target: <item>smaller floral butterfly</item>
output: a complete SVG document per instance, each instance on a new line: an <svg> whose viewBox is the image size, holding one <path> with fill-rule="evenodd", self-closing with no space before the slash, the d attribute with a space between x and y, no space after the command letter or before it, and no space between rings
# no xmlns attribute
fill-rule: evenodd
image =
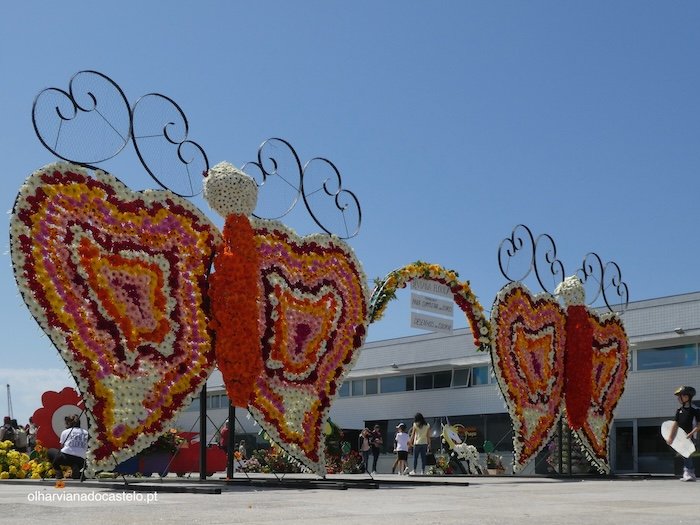
<svg viewBox="0 0 700 525"><path fill-rule="evenodd" d="M548 293L534 295L520 282L509 283L499 291L492 309L491 324L494 332L492 348L493 368L513 421L514 435L515 470L521 470L552 438L559 420L564 418L593 462L604 472L609 471L607 444L614 410L623 392L628 370L628 339L620 319L613 313L601 315L584 305L585 293L580 278L573 276L564 280L554 292L567 303L563 309L556 297Z"/></svg>

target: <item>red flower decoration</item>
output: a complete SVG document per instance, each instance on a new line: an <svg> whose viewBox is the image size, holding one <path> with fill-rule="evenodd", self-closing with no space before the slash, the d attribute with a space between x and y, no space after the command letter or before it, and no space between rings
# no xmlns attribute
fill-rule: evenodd
<svg viewBox="0 0 700 525"><path fill-rule="evenodd" d="M41 397L42 407L36 410L32 417L33 423L38 426L37 435L37 441L47 448L60 448L59 440L61 432L65 429L64 417L75 414L81 414L84 410L83 402L77 393L75 389L67 387L59 392L49 391L44 392ZM86 428L87 417L82 416L82 428Z"/></svg>

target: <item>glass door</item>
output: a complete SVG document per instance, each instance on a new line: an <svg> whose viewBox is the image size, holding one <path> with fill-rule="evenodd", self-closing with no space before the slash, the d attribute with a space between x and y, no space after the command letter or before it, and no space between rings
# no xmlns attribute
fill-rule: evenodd
<svg viewBox="0 0 700 525"><path fill-rule="evenodd" d="M638 471L638 465L637 448L636 444L637 440L636 426L634 420L620 420L614 422L611 437L610 448L612 456L612 471L616 473L626 473Z"/></svg>

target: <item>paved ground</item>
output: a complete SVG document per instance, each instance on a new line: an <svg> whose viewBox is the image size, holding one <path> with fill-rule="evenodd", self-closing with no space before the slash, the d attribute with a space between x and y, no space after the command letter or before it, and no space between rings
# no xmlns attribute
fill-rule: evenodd
<svg viewBox="0 0 700 525"><path fill-rule="evenodd" d="M700 524L700 483L682 483L674 479L592 479L567 481L542 478L498 477L434 478L431 485L420 483L425 479L382 475L376 478L379 488L346 488L338 484L326 487L300 488L291 483L288 488L253 486L242 483L227 486L218 481L149 480L135 484L143 490L133 493L131 488L93 481L83 483L67 481L65 488L58 489L50 482L24 480L0 481L0 505L3 515L15 523L92 523L96 524L167 523L338 524L380 523L385 524L535 524L539 525L556 524ZM328 477L341 484L344 478L350 487L364 478L360 476ZM166 492L188 488L214 492L221 488L220 494ZM133 501L116 501L127 497ZM162 491L152 492L153 487Z"/></svg>

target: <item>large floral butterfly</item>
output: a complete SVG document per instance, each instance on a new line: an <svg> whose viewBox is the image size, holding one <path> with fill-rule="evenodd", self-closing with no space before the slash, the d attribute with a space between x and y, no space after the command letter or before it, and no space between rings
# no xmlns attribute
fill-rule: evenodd
<svg viewBox="0 0 700 525"><path fill-rule="evenodd" d="M492 356L493 367L513 422L514 438L515 470L521 470L552 438L559 420L564 417L589 457L601 471L609 471L607 444L614 410L623 392L628 370L628 340L620 319L612 313L602 315L585 306L583 286L579 278L575 276L564 280L554 292L563 298L567 306L563 308L555 297L547 293L532 295L521 282L512 282L500 290L493 305L491 323L493 331Z"/></svg>
<svg viewBox="0 0 700 525"><path fill-rule="evenodd" d="M168 428L201 388L218 360L231 399L239 406L247 406L270 437L311 471L325 474L322 427L338 387L354 363L366 332L368 292L361 266L348 246L338 239L320 235L301 238L280 223L250 218L256 202L256 183L229 165L217 165L206 178L205 191L211 207L227 218L223 233L192 204L168 191L133 192L110 174L60 162L40 169L27 178L16 199L10 225L12 261L19 288L30 311L58 349L84 396L90 422L89 469L107 470L145 448ZM209 275L212 260L216 271Z"/></svg>

